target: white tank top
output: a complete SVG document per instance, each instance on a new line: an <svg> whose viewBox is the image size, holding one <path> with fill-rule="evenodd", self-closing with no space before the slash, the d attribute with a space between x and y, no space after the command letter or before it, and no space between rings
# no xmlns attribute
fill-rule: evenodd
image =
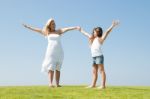
<svg viewBox="0 0 150 99"><path fill-rule="evenodd" d="M93 43L91 45L91 51L92 57L101 56L102 54L101 46L102 46L100 42L99 43L99 38L97 36L93 41Z"/></svg>

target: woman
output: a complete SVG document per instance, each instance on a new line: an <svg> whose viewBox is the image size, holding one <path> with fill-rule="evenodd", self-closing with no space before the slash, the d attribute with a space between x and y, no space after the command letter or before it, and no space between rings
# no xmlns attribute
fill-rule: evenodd
<svg viewBox="0 0 150 99"><path fill-rule="evenodd" d="M97 88L102 89L103 89L107 86L105 86L106 80L106 76L104 68L104 58L101 48L102 44L103 46L104 41L108 35L112 30L113 28L119 24L119 22L117 21L113 21L112 24L104 34L103 35L103 31L101 27L97 27L93 29L93 33L94 34L90 35L82 29L79 31L82 33L87 37L88 37L91 49L91 52L93 60L92 75L92 84L86 88L92 88L96 87L96 85L98 74L98 68L102 77L102 79L101 86Z"/></svg>
<svg viewBox="0 0 150 99"><path fill-rule="evenodd" d="M56 87L62 87L59 85L60 75L60 71L63 60L64 55L63 50L62 48L60 38L61 40L61 35L66 32L72 30L79 30L80 28L79 26L73 27L61 28L56 30L55 27L56 27L54 19L50 18L52 19L49 19L43 29L36 28L23 24L23 26L29 29L39 33L45 36L46 38L47 36L48 41L47 52L46 50L45 58L42 65L42 70L43 72L47 72L48 73L49 81L49 87L54 87L53 82L54 73L55 71Z"/></svg>

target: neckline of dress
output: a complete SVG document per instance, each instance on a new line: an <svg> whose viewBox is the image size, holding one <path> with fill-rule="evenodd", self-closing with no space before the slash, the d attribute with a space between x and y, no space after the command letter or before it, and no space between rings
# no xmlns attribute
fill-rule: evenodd
<svg viewBox="0 0 150 99"><path fill-rule="evenodd" d="M55 33L52 33L48 34L48 36L53 35L57 35L61 36L59 34Z"/></svg>

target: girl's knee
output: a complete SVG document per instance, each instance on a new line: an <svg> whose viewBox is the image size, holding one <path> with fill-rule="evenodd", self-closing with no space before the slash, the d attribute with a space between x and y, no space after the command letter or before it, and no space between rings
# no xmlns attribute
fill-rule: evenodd
<svg viewBox="0 0 150 99"><path fill-rule="evenodd" d="M105 72L104 68L101 68L99 69L100 73L105 73Z"/></svg>
<svg viewBox="0 0 150 99"><path fill-rule="evenodd" d="M93 70L93 74L97 74L98 72L98 70Z"/></svg>

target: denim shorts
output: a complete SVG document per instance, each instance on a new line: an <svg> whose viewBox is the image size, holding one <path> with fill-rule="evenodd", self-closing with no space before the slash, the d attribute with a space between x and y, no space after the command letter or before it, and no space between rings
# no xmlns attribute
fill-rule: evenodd
<svg viewBox="0 0 150 99"><path fill-rule="evenodd" d="M93 65L96 64L104 64L104 56L102 55L100 56L92 57L93 59Z"/></svg>

